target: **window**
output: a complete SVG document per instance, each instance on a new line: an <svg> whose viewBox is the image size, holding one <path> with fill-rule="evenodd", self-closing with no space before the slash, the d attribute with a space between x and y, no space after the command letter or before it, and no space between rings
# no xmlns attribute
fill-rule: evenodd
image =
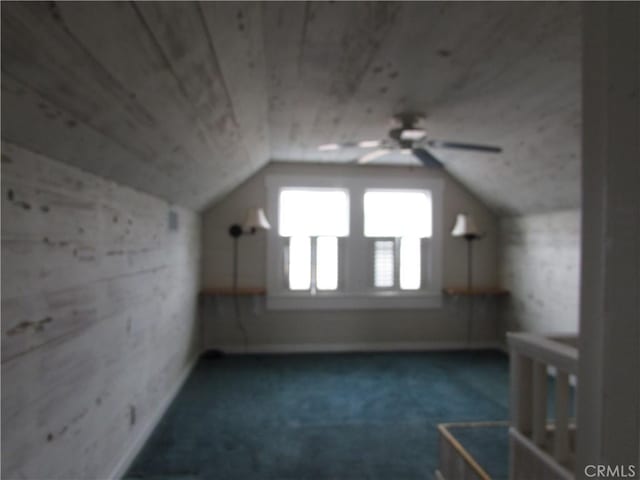
<svg viewBox="0 0 640 480"><path fill-rule="evenodd" d="M363 309L398 308L431 308L440 306L441 276L441 241L442 180L430 178L426 170L424 175L400 178L356 176L342 177L271 175L267 177L267 209L269 217L277 219L277 227L267 232L267 309Z"/></svg>
<svg viewBox="0 0 640 480"><path fill-rule="evenodd" d="M364 237L373 238L372 256L373 268L373 287L384 289L419 290L422 284L421 251L423 238L432 237L432 209L430 191L380 190L367 190L364 194Z"/></svg>
<svg viewBox="0 0 640 480"><path fill-rule="evenodd" d="M390 289L398 286L402 290L416 290L420 288L421 284L421 244L420 239L413 237L404 237L385 240L375 239L373 245L373 287Z"/></svg>
<svg viewBox="0 0 640 480"><path fill-rule="evenodd" d="M305 291L313 293L338 290L339 281L339 257L338 238L349 234L349 203L346 191L338 189L314 189L286 188L280 190L278 206L278 235L286 240L284 260L287 286L290 291Z"/></svg>
<svg viewBox="0 0 640 480"><path fill-rule="evenodd" d="M338 241L337 237L318 237L316 240L316 288L319 290L336 290L338 287L338 265L339 261L338 250Z"/></svg>

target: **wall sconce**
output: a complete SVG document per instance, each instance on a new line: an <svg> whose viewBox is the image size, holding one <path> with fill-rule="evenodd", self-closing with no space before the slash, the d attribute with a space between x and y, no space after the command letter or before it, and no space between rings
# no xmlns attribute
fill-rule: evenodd
<svg viewBox="0 0 640 480"><path fill-rule="evenodd" d="M455 224L450 234L454 237L464 238L467 242L467 294L469 299L468 304L467 333L467 347L471 347L471 335L473 319L473 295L472 288L473 284L472 269L473 265L472 246L473 241L482 237L473 218L469 215L465 213L461 213L457 215Z"/></svg>
<svg viewBox="0 0 640 480"><path fill-rule="evenodd" d="M469 240L473 240L479 238L480 236L477 226L473 218L469 215L465 213L461 213L457 215L455 224L450 234L455 237L463 237Z"/></svg>
<svg viewBox="0 0 640 480"><path fill-rule="evenodd" d="M244 234L253 234L258 230L269 230L271 227L262 208L255 207L248 209L245 221L242 225L238 224L234 224L229 227L229 233L232 237L236 238Z"/></svg>

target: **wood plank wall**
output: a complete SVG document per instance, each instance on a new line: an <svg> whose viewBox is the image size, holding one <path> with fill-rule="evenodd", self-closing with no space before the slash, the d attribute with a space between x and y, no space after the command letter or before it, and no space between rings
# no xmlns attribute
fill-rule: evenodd
<svg viewBox="0 0 640 480"><path fill-rule="evenodd" d="M503 304L502 317L504 331L525 331L543 333L557 332L575 334L578 330L578 312L580 273L581 213L578 209L502 218L499 225L500 253L499 284L512 293Z"/></svg>
<svg viewBox="0 0 640 480"><path fill-rule="evenodd" d="M198 214L75 169L8 143L2 143L2 478L107 478L180 379L199 349L196 307L199 278L200 222ZM178 230L169 229L169 211L177 213Z"/></svg>

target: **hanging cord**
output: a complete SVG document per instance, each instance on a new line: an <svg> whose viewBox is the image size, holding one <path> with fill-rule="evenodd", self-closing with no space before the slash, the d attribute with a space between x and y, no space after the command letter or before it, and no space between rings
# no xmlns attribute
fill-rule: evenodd
<svg viewBox="0 0 640 480"><path fill-rule="evenodd" d="M240 314L239 295L234 294L234 311L235 315L236 323L238 327L242 333L243 337L243 352L246 354L248 351L248 333L242 321L242 318Z"/></svg>
<svg viewBox="0 0 640 480"><path fill-rule="evenodd" d="M233 240L233 293L234 313L234 317L237 325L243 336L243 352L246 354L248 350L248 333L242 321L238 288L238 237L236 236Z"/></svg>
<svg viewBox="0 0 640 480"><path fill-rule="evenodd" d="M471 348L472 335L473 317L473 300L472 287L473 283L472 278L472 261L473 263L472 251L473 245L472 247L473 238L467 238L467 244L468 248L467 255L467 266L468 270L467 275L468 303L467 322L467 348Z"/></svg>

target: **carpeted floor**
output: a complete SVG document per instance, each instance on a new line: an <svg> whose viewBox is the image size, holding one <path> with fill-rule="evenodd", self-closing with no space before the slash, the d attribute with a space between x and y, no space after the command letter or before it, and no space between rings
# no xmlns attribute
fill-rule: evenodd
<svg viewBox="0 0 640 480"><path fill-rule="evenodd" d="M508 356L496 351L480 352L461 352L239 356L201 359L190 377L127 474L126 479L186 480L243 479L363 479L406 480L431 478L437 466L438 442L437 424L442 422L504 420L508 415Z"/></svg>

